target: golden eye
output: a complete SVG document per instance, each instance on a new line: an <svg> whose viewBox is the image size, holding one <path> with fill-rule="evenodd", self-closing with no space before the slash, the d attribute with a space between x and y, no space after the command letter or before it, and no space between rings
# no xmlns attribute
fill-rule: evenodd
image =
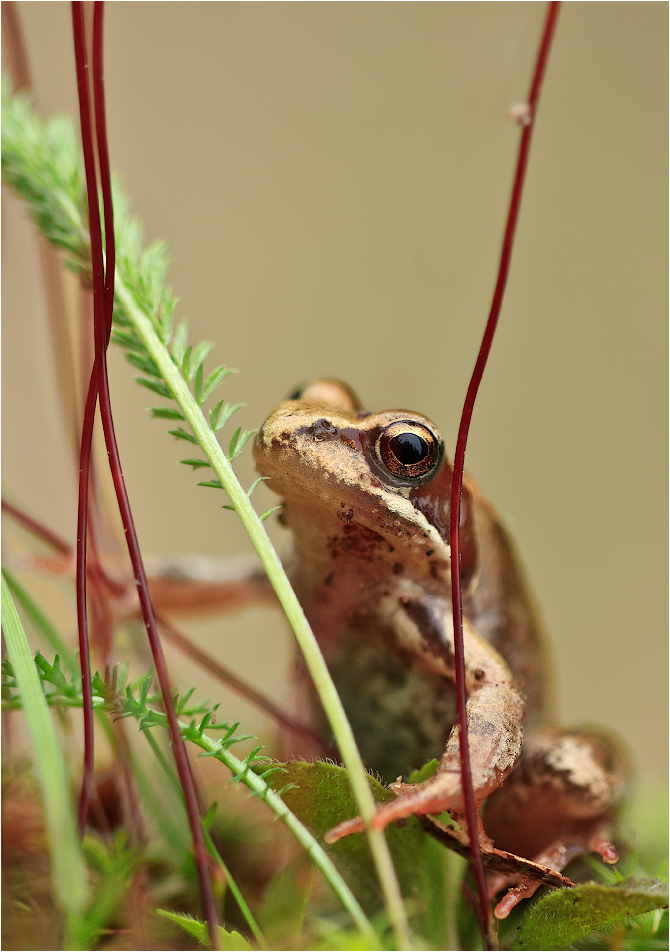
<svg viewBox="0 0 670 952"><path fill-rule="evenodd" d="M382 432L377 441L376 447L379 458L390 474L400 479L410 481L420 480L432 473L441 456L441 444L434 434L424 425L408 421L399 421L390 425Z"/></svg>

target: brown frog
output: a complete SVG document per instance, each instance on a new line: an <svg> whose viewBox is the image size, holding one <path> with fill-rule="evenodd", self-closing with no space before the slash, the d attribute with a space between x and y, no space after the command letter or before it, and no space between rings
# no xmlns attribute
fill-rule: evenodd
<svg viewBox="0 0 670 952"><path fill-rule="evenodd" d="M449 508L452 473L438 428L424 416L408 411L365 412L351 389L337 381L320 379L298 389L272 412L255 437L254 454L258 471L283 501L280 519L293 532L294 548L288 574L320 645L351 722L364 763L389 782L434 758L440 758L436 775L420 784L393 783L398 799L379 808L372 824L381 828L400 818L448 811L463 824L463 805L455 708L453 637L450 586ZM559 872L573 856L595 849L610 863L618 858L609 840L630 772L627 755L615 737L597 727L560 728L555 716L552 662L542 626L514 546L499 517L470 479L464 480L461 519L464 632L468 726L475 800L483 810L482 844L526 857ZM324 718L305 676L303 698L315 723ZM500 916L537 887L522 879L516 896L497 908ZM331 831L330 840L363 829L361 820L352 820ZM509 876L492 877L491 892L516 881Z"/></svg>

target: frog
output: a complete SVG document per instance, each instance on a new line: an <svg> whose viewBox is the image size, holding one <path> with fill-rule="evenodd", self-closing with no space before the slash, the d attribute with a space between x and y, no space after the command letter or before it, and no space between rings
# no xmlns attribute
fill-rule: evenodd
<svg viewBox="0 0 670 952"><path fill-rule="evenodd" d="M382 829L396 821L448 813L467 836L456 710L449 532L452 469L439 428L424 415L404 410L366 412L352 388L340 381L320 378L299 386L271 412L256 434L252 449L258 473L281 501L278 521L292 532L293 551L286 563L288 576L311 626L349 718L365 766L392 787L397 799L378 807L370 825ZM501 518L467 474L463 481L460 524L466 707L473 788L482 847L490 853L524 857L546 870L560 873L574 856L593 851L610 863L617 861L612 832L632 775L630 757L618 737L598 726L562 727L557 719L552 655L545 630L515 545ZM516 884L495 910L500 919L537 888L540 879L490 863L489 894ZM303 664L296 662L299 713L325 733L328 728ZM326 836L327 843L365 830L363 820L348 817ZM438 762L434 775L416 784L401 779L433 758Z"/></svg>

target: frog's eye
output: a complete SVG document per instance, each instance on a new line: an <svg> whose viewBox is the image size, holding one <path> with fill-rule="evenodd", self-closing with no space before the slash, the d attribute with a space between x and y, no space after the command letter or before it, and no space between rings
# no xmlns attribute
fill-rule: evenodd
<svg viewBox="0 0 670 952"><path fill-rule="evenodd" d="M386 427L377 440L376 448L379 458L389 473L397 478L413 482L424 478L432 473L441 458L441 443L434 433L424 425L408 421L398 421Z"/></svg>

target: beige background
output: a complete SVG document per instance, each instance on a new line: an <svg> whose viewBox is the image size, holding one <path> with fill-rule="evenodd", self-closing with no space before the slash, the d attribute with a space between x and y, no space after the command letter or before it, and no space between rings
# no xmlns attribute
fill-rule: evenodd
<svg viewBox="0 0 670 952"><path fill-rule="evenodd" d="M518 133L505 111L525 97L545 6L535 3L381 3L109 3L107 9L107 89L111 155L150 237L168 240L174 261L170 277L195 335L218 341L218 358L245 371L225 385L227 397L248 403L239 422L255 427L286 392L305 377L328 374L348 380L371 409L407 406L435 419L453 448L462 401L490 303ZM666 374L666 3L565 4L548 70L501 327L474 418L467 465L514 530L534 584L556 649L561 713L566 722L589 720L611 725L625 736L645 777L664 773L667 753ZM9 200L5 205L4 336L4 481L7 492L59 531L74 539L75 481L57 413L32 236ZM181 451L142 410L149 400L117 353L112 359L118 434L141 540L148 552L222 555L249 550L239 523L176 462ZM287 637L280 619L260 610L243 619L189 627L233 667L280 698L286 693ZM67 3L21 3L41 111L76 111ZM244 704L228 699L223 708L257 729L263 723ZM245 485L253 479L248 451L237 468ZM174 661L185 687L196 678L189 665ZM226 697L215 684L204 682L209 696ZM270 495L263 489L257 503L266 509Z"/></svg>

